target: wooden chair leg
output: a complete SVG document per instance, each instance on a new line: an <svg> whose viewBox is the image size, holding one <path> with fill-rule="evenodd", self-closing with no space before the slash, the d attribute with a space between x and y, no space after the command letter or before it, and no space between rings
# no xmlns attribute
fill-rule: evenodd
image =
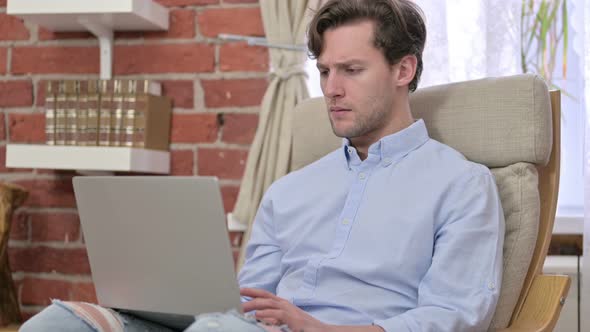
<svg viewBox="0 0 590 332"><path fill-rule="evenodd" d="M24 202L28 194L23 188L14 185L1 183L0 186L0 326L17 323L21 321L21 317L16 290L12 278L12 273L9 265L7 249L11 226L11 221L14 210Z"/></svg>

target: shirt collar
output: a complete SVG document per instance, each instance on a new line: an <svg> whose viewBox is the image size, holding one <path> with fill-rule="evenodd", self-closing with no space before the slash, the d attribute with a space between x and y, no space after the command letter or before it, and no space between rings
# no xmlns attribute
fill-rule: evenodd
<svg viewBox="0 0 590 332"><path fill-rule="evenodd" d="M386 166L390 164L398 161L404 157L413 150L425 143L429 138L429 136L424 121L421 118L409 126L393 134L384 137L370 146L368 152L368 159L376 160L378 162L383 161ZM361 161L355 149L351 144L349 138L344 138L342 146L348 166L355 165L359 165Z"/></svg>

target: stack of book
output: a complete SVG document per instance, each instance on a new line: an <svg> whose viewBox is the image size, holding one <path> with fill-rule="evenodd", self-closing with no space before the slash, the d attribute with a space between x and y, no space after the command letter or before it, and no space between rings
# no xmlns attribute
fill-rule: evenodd
<svg viewBox="0 0 590 332"><path fill-rule="evenodd" d="M45 104L46 126L46 144L52 145L105 146L113 146L132 147L163 150L168 150L172 107L170 99L161 95L161 84L147 80L123 79L113 80L73 80L51 81L47 83Z"/></svg>

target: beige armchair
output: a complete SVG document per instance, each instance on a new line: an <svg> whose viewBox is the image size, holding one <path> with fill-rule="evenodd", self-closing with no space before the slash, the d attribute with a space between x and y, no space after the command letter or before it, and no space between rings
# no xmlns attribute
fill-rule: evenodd
<svg viewBox="0 0 590 332"><path fill-rule="evenodd" d="M521 331L552 331L556 322L569 287L569 278L565 276L550 276L541 274L552 231L556 208L559 176L560 98L559 92L549 92L546 84L538 77L531 75L520 75L509 77L484 79L420 89L412 94L411 107L415 118L423 118L428 128L431 137L452 147L464 154L467 159L486 165L490 168L496 179L505 215L506 229L504 248L504 270L501 294L490 330ZM293 116L293 138L290 171L301 168L340 146L342 140L333 135L324 103L321 97L302 102L295 110Z"/></svg>

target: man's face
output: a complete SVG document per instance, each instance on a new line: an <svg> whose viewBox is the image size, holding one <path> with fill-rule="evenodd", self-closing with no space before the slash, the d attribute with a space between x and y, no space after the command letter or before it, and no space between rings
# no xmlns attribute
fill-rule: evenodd
<svg viewBox="0 0 590 332"><path fill-rule="evenodd" d="M390 65L382 53L373 45L374 35L374 24L369 21L363 21L329 29L324 32L324 47L318 59L317 64L320 74L321 87L328 107L330 120L334 133L340 137L353 138L367 136L382 137L393 116L394 93L396 84L394 66Z"/></svg>

